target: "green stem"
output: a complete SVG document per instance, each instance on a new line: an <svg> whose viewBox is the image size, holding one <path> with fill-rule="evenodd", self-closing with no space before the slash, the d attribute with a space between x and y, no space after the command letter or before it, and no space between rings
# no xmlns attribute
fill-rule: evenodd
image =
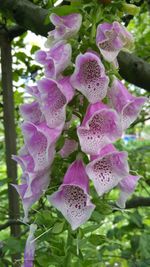
<svg viewBox="0 0 150 267"><path fill-rule="evenodd" d="M73 240L73 238L71 233L71 229L69 226L68 230L68 234L66 246L66 256L64 262L64 267L71 267L71 262L72 264L71 259L71 248Z"/></svg>

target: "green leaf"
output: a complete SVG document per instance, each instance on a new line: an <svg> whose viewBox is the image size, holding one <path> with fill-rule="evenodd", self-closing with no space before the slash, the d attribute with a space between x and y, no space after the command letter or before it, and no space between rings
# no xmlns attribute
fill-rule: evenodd
<svg viewBox="0 0 150 267"><path fill-rule="evenodd" d="M49 210L43 210L45 211L41 211L40 213L37 213L36 219L36 223L40 225L44 225L44 226L49 228L53 225L56 220L57 219L53 218Z"/></svg>
<svg viewBox="0 0 150 267"><path fill-rule="evenodd" d="M103 235L93 234L89 237L88 241L89 239L89 242L96 246L98 246L104 244L106 241L106 237Z"/></svg>
<svg viewBox="0 0 150 267"><path fill-rule="evenodd" d="M22 251L24 247L24 242L23 240L15 239L14 237L10 237L3 242L5 242L4 249L3 247L4 252L8 252L8 250L10 254L22 252Z"/></svg>
<svg viewBox="0 0 150 267"><path fill-rule="evenodd" d="M92 225L84 228L83 231L84 234L92 232L98 229L101 225L102 224L94 224L96 225Z"/></svg>
<svg viewBox="0 0 150 267"><path fill-rule="evenodd" d="M150 257L150 235L147 233L145 233L141 235L139 243L139 251L141 255L141 258L144 259L149 259Z"/></svg>
<svg viewBox="0 0 150 267"><path fill-rule="evenodd" d="M72 13L79 13L79 9L76 7L69 5L62 5L64 6L55 7L51 9L50 8L50 13L48 14L55 13L60 16L64 16Z"/></svg>
<svg viewBox="0 0 150 267"><path fill-rule="evenodd" d="M61 135L56 144L56 151L58 151L63 147L65 140L64 136Z"/></svg>
<svg viewBox="0 0 150 267"><path fill-rule="evenodd" d="M106 201L101 199L97 199L96 202L96 209L97 209L99 213L106 215L113 213L112 212L112 208Z"/></svg>
<svg viewBox="0 0 150 267"><path fill-rule="evenodd" d="M33 46L32 47L30 51L32 55L33 54L36 52L36 51L40 49L40 47L35 45Z"/></svg>
<svg viewBox="0 0 150 267"><path fill-rule="evenodd" d="M55 223L54 227L53 227L51 232L55 234L58 234L62 232L64 227L65 221L61 222L59 222Z"/></svg>
<svg viewBox="0 0 150 267"><path fill-rule="evenodd" d="M27 57L27 55L23 52L19 52L15 53L15 55L17 58L18 59L23 62L24 62Z"/></svg>
<svg viewBox="0 0 150 267"><path fill-rule="evenodd" d="M3 179L1 179L0 182L0 186L2 186L6 184L9 180L10 179L5 178Z"/></svg>

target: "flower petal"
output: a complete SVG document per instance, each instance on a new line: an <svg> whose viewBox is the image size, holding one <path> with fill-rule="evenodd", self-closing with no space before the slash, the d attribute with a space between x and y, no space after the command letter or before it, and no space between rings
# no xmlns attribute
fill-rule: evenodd
<svg viewBox="0 0 150 267"><path fill-rule="evenodd" d="M48 198L51 203L63 214L66 219L71 225L72 229L74 230L89 219L93 210L94 210L95 206L90 202L90 198L88 194L89 186L89 181L85 171L85 168L81 160L75 160L70 166L65 175L63 183L59 188L57 192L54 193Z"/></svg>
<svg viewBox="0 0 150 267"><path fill-rule="evenodd" d="M72 76L71 77L71 82L74 88L75 88L81 92L89 101L89 102L94 103L102 99L106 96L109 80L109 78L105 75L104 68L104 67L99 57L95 54L91 52L88 52L84 54L80 54L76 59L76 67L74 72Z"/></svg>
<svg viewBox="0 0 150 267"><path fill-rule="evenodd" d="M72 230L74 230L87 221L90 217L95 207L90 201L89 194L85 193L83 189L78 186L72 185L63 185L58 191L50 196L49 196L48 200L59 210L70 224L71 224Z"/></svg>
<svg viewBox="0 0 150 267"><path fill-rule="evenodd" d="M55 30L49 32L48 35L48 42L46 42L46 46L48 47L53 44L60 40L67 39L72 37L76 35L79 30L81 26L82 21L82 17L81 14L78 13L70 14L66 16L59 16L56 14L52 13L50 16L50 19L52 23L56 26L55 29Z"/></svg>
<svg viewBox="0 0 150 267"><path fill-rule="evenodd" d="M34 234L37 228L37 225L33 224L30 225L30 230L29 235L27 239L25 248L24 257L24 263L22 267L33 267L34 261L35 247Z"/></svg>
<svg viewBox="0 0 150 267"><path fill-rule="evenodd" d="M120 208L125 208L125 205L126 201L128 198L134 191L137 183L140 178L139 176L127 175L129 176L127 176L119 182L118 187L119 185L120 190L120 194L119 198L116 203Z"/></svg>
<svg viewBox="0 0 150 267"><path fill-rule="evenodd" d="M71 63L71 56L72 52L71 45L67 43L64 41L58 41L50 50L46 51L40 51L36 52L36 60L40 63L44 65L45 69L45 73L46 77L56 79L58 75L66 69Z"/></svg>
<svg viewBox="0 0 150 267"><path fill-rule="evenodd" d="M40 95L37 85L33 85L35 86L26 86L26 91L34 97L35 97L36 100L40 102Z"/></svg>
<svg viewBox="0 0 150 267"><path fill-rule="evenodd" d="M23 120L29 121L33 123L38 123L42 122L43 118L44 119L38 102L34 101L35 102L24 104L23 103L20 107L20 112L22 116L25 119Z"/></svg>
<svg viewBox="0 0 150 267"><path fill-rule="evenodd" d="M46 170L35 172L27 172L23 173L23 177L24 183L19 185L16 185L12 184L15 188L20 196L21 197L24 211L24 222L28 221L28 214L29 210L34 203L39 200L39 199L47 188L50 182L50 170L48 169L44 169Z"/></svg>
<svg viewBox="0 0 150 267"><path fill-rule="evenodd" d="M29 153L27 154L18 156L14 155L12 157L13 161L14 160L19 164L20 164L21 167L23 171L27 171L32 172L34 169L34 161L30 154Z"/></svg>
<svg viewBox="0 0 150 267"><path fill-rule="evenodd" d="M86 166L86 172L89 177L93 182L96 190L99 196L100 196L109 191L118 184L119 181L123 178L128 175L129 169L127 161L127 153L125 152L113 151L115 152L108 152L107 151L105 155L99 157L91 162Z"/></svg>
<svg viewBox="0 0 150 267"><path fill-rule="evenodd" d="M92 104L88 107L86 115L82 125L78 127L77 132L82 150L86 153L93 155L98 154L99 152L104 146L109 144L115 141L121 137L122 133L122 131L120 125L120 119L118 115L115 110L108 108L106 105L98 103L94 103L96 104ZM100 109L96 111L90 116L88 115L91 114L91 110L93 110L98 107L100 105Z"/></svg>
<svg viewBox="0 0 150 267"><path fill-rule="evenodd" d="M75 92L74 88L72 86L70 81L70 77L68 76L64 76L66 77L62 77L59 81L59 83L62 87L62 92L65 96L67 100L67 103L71 101L74 96Z"/></svg>
<svg viewBox="0 0 150 267"><path fill-rule="evenodd" d="M41 109L45 117L47 124L50 128L60 127L61 129L64 125L66 116L66 108L67 100L65 96L62 92L61 89L62 91L61 85L60 85L55 81L50 79L46 79L46 78L39 81L38 82L38 87L40 92L41 102Z"/></svg>
<svg viewBox="0 0 150 267"><path fill-rule="evenodd" d="M139 114L141 110L144 103L146 102L147 98L145 97L136 97L131 95L121 81L115 79L109 91L108 92L109 102L110 106L116 109L116 110L120 115L122 123L122 128L125 129L126 129L135 121Z"/></svg>
<svg viewBox="0 0 150 267"><path fill-rule="evenodd" d="M59 150L60 155L64 158L68 157L70 154L77 150L78 146L78 144L75 140L71 139L66 139L64 145L60 151Z"/></svg>
<svg viewBox="0 0 150 267"><path fill-rule="evenodd" d="M61 131L57 129L51 129L44 123L37 125L28 122L24 122L22 125L22 130L24 135L25 141L25 143L28 149L30 154L33 158L34 159L35 167L34 171L36 171L41 170L46 168L52 163L55 153L55 143L60 135Z"/></svg>
<svg viewBox="0 0 150 267"><path fill-rule="evenodd" d="M107 60L109 62L113 62L116 58L121 49L126 48L127 48L132 44L133 40L132 36L127 30L124 26L115 21L111 24L107 23L105 23L98 25L96 38L96 42L99 49L106 61Z"/></svg>

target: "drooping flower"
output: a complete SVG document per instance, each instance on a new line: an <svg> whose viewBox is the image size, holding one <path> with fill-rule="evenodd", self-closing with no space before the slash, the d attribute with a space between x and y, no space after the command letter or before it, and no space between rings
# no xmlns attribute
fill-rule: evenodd
<svg viewBox="0 0 150 267"><path fill-rule="evenodd" d="M128 175L129 171L129 169L127 159L127 152L121 152L116 150L114 146L111 144L103 148L98 155L97 155L91 158L95 160L92 160L86 167L86 172L89 177L93 182L96 190L99 196L104 195L102 194L106 193L116 186L121 179Z"/></svg>
<svg viewBox="0 0 150 267"><path fill-rule="evenodd" d="M137 183L140 178L139 176L127 175L129 176L127 176L119 182L118 186L120 189L120 194L119 198L116 203L120 208L125 208L125 205L126 201L128 198L134 191Z"/></svg>
<svg viewBox="0 0 150 267"><path fill-rule="evenodd" d="M28 150L34 161L34 171L39 171L43 170L49 166L52 162L54 158L55 152L55 144L59 136L60 136L61 130L57 129L51 129L44 123L42 123L38 125L28 122L24 122L22 125L22 129L25 141L25 144Z"/></svg>
<svg viewBox="0 0 150 267"><path fill-rule="evenodd" d="M26 86L26 91L32 96L39 102L40 102L40 93L38 89L37 85L28 86L30 85Z"/></svg>
<svg viewBox="0 0 150 267"><path fill-rule="evenodd" d="M120 119L116 111L112 109L111 109L106 105L102 103L98 102L97 103L89 105L81 126L78 127L77 132L79 139L82 151L88 154L93 155L98 154L101 149L105 146L115 141L121 137L122 133L120 123Z"/></svg>
<svg viewBox="0 0 150 267"><path fill-rule="evenodd" d="M76 160L71 164L66 173L64 179L63 184L59 187L58 191L54 193L48 198L51 203L61 212L66 219L71 225L72 229L74 230L89 219L93 210L94 210L95 206L91 203L90 198L88 194L89 188L89 181L85 171L85 168L81 160Z"/></svg>
<svg viewBox="0 0 150 267"><path fill-rule="evenodd" d="M99 25L97 29L96 42L97 45L100 50L101 53L106 60L110 62L113 62L116 58L119 52L124 48L129 48L133 42L133 38L132 36L127 30L124 26L115 21L112 24L108 23L104 23Z"/></svg>
<svg viewBox="0 0 150 267"><path fill-rule="evenodd" d="M24 120L27 121L34 123L34 124L41 123L44 119L42 112L41 112L39 103L36 101L35 101L31 103L22 104L20 107L20 112Z"/></svg>
<svg viewBox="0 0 150 267"><path fill-rule="evenodd" d="M89 101L89 102L94 103L98 101L103 99L106 95L109 81L109 79L105 74L105 70L103 65L99 57L95 54L91 52L86 52L85 54L81 54L77 56L76 61L76 65L75 70L72 76L71 77L71 82L74 88L75 88L83 94Z"/></svg>
<svg viewBox="0 0 150 267"><path fill-rule="evenodd" d="M71 139L66 139L64 144L62 148L59 152L60 154L63 158L67 157L72 153L77 150L78 146L78 144L75 140Z"/></svg>
<svg viewBox="0 0 150 267"><path fill-rule="evenodd" d="M35 172L23 172L21 185L20 183L19 185L12 184L15 188L20 196L21 197L24 211L24 222L28 221L28 214L29 210L34 203L39 200L39 199L43 194L46 190L50 182L50 170L48 169L44 169L46 170Z"/></svg>
<svg viewBox="0 0 150 267"><path fill-rule="evenodd" d="M24 145L23 149L20 150L19 155L13 155L12 158L14 160L20 165L24 173L26 171L29 172L33 172L34 170L35 165L33 157L29 154L29 152L25 146Z"/></svg>
<svg viewBox="0 0 150 267"><path fill-rule="evenodd" d="M45 117L47 124L50 128L54 128L56 127L63 128L65 122L66 114L66 106L68 102L70 99L72 92L68 81L64 82L62 87L61 82L59 83L51 79L47 79L45 78L39 81L38 82L38 88L40 92L41 101L41 105L40 106L43 113Z"/></svg>
<svg viewBox="0 0 150 267"><path fill-rule="evenodd" d="M34 234L37 228L37 225L33 224L31 224L30 227L29 235L27 239L25 248L24 257L24 265L23 263L22 267L33 267L34 265L34 261L35 247Z"/></svg>
<svg viewBox="0 0 150 267"><path fill-rule="evenodd" d="M121 122L123 130L127 129L136 119L138 116L141 110L144 103L146 102L147 98L145 97L136 97L130 94L127 89L123 84L122 82L116 79L115 79L109 91L108 90L108 94L110 105L113 108L117 111L121 118Z"/></svg>
<svg viewBox="0 0 150 267"><path fill-rule="evenodd" d="M49 32L48 33L48 39L45 45L47 47L49 47L60 40L63 40L74 37L78 32L81 26L82 21L82 17L81 14L77 13L70 14L66 16L59 16L56 14L52 13L50 16L50 21L55 25L55 29Z"/></svg>
<svg viewBox="0 0 150 267"><path fill-rule="evenodd" d="M56 79L58 75L62 72L70 65L71 61L71 52L72 54L71 46L70 44L63 42L65 41L61 41L57 43L50 49L51 50L45 51L40 50L36 52L35 57L36 61L44 65L45 71L45 75L46 77Z"/></svg>

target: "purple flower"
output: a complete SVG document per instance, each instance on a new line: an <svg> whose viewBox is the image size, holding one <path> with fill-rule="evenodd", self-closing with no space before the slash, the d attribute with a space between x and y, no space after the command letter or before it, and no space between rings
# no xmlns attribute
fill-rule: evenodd
<svg viewBox="0 0 150 267"><path fill-rule="evenodd" d="M29 121L35 124L40 123L44 120L44 119L43 115L40 109L40 106L38 102L34 101L35 102L24 104L23 103L20 107L20 112L24 120Z"/></svg>
<svg viewBox="0 0 150 267"><path fill-rule="evenodd" d="M119 185L120 190L120 194L119 198L116 203L120 208L125 208L125 204L127 199L134 191L137 183L140 178L139 176L138 176L129 175L127 176L119 182L118 187Z"/></svg>
<svg viewBox="0 0 150 267"><path fill-rule="evenodd" d="M69 83L68 78L62 79L59 83L51 79L47 79L45 78L39 81L38 82L38 88L40 92L41 101L41 105L40 106L43 113L45 117L47 124L50 128L54 128L56 127L63 128L65 122L66 114L66 106L67 104L70 100L74 93L72 88L70 84Z"/></svg>
<svg viewBox="0 0 150 267"><path fill-rule="evenodd" d="M25 248L24 257L24 265L23 263L22 267L33 267L34 260L35 248L34 234L37 228L37 225L33 224L31 224L30 227L29 235L27 239Z"/></svg>
<svg viewBox="0 0 150 267"><path fill-rule="evenodd" d="M44 123L38 124L40 125L35 125L32 123L28 122L24 122L22 125L22 130L24 135L25 143L30 155L31 155L34 161L34 171L39 171L43 170L49 166L52 162L54 158L55 152L55 144L59 136L60 136L61 130L55 129L51 129Z"/></svg>
<svg viewBox="0 0 150 267"><path fill-rule="evenodd" d="M99 25L97 29L96 42L99 49L106 61L113 62L116 58L118 54L123 48L127 48L131 45L133 41L133 37L132 36L127 30L124 26L115 21L112 24L108 23L104 23Z"/></svg>
<svg viewBox="0 0 150 267"><path fill-rule="evenodd" d="M84 165L83 164L81 160L76 160L71 164L66 173L64 179L63 184L59 187L58 191L49 196L49 200L63 215L66 219L71 225L72 229L74 230L84 223L90 218L91 214L95 207L91 202L88 194L89 190L89 180L86 174Z"/></svg>
<svg viewBox="0 0 150 267"><path fill-rule="evenodd" d="M104 195L102 194L106 193L116 186L121 179L128 175L129 171L129 169L127 159L127 152L121 152L116 150L114 146L110 144L103 148L98 155L97 155L91 158L93 159L86 167L86 172L89 177L93 182L96 190L99 196Z"/></svg>
<svg viewBox="0 0 150 267"><path fill-rule="evenodd" d="M16 185L12 184L15 188L20 196L21 197L24 211L24 222L28 221L28 212L30 208L42 195L47 188L50 182L50 170L48 169L46 169L41 171L35 172L24 172L22 176L22 182L20 185Z"/></svg>
<svg viewBox="0 0 150 267"><path fill-rule="evenodd" d="M50 19L53 24L54 26L55 24L55 30L49 32L48 35L48 39L45 45L48 47L57 42L60 40L71 38L76 35L79 30L81 26L82 21L82 17L81 14L77 13L72 14L65 16L59 16L53 13L50 15Z"/></svg>
<svg viewBox="0 0 150 267"><path fill-rule="evenodd" d="M71 77L71 82L74 88L75 88L83 94L89 101L89 102L94 103L98 101L103 99L106 95L109 81L109 79L105 74L104 66L103 65L99 57L95 54L91 52L86 52L86 53L82 55L82 54L78 55L76 59L76 65L75 70L72 76Z"/></svg>
<svg viewBox="0 0 150 267"><path fill-rule="evenodd" d="M120 120L118 115L116 111L112 109L111 109L106 105L102 103L97 102L97 103L89 105L81 126L78 127L77 132L79 139L82 151L89 154L93 155L98 154L101 149L105 146L117 140L117 139L121 137L122 133L120 125Z"/></svg>
<svg viewBox="0 0 150 267"><path fill-rule="evenodd" d="M36 61L44 65L46 77L56 79L57 76L62 72L70 65L71 61L71 55L72 51L71 49L71 45L64 42L65 41L61 41L57 43L48 51L44 51L40 50L36 52L35 57Z"/></svg>
<svg viewBox="0 0 150 267"><path fill-rule="evenodd" d="M31 95L39 102L40 102L40 93L38 89L37 85L33 85L31 86L26 86L26 91Z"/></svg>
<svg viewBox="0 0 150 267"><path fill-rule="evenodd" d="M78 144L75 140L71 139L66 139L64 144L62 148L59 152L60 154L63 158L67 157L72 153L77 150L78 146Z"/></svg>
<svg viewBox="0 0 150 267"><path fill-rule="evenodd" d="M115 79L109 91L108 90L108 94L110 105L110 106L116 109L121 118L121 122L123 130L126 129L135 121L139 114L141 110L143 105L147 99L146 97L136 97L131 95L121 81Z"/></svg>
<svg viewBox="0 0 150 267"><path fill-rule="evenodd" d="M13 155L12 158L14 160L19 164L20 164L21 167L24 173L26 171L29 172L33 172L34 170L34 168L35 166L33 157L29 154L29 152L25 146L24 146L22 150L21 148L19 155L15 156L17 155Z"/></svg>

